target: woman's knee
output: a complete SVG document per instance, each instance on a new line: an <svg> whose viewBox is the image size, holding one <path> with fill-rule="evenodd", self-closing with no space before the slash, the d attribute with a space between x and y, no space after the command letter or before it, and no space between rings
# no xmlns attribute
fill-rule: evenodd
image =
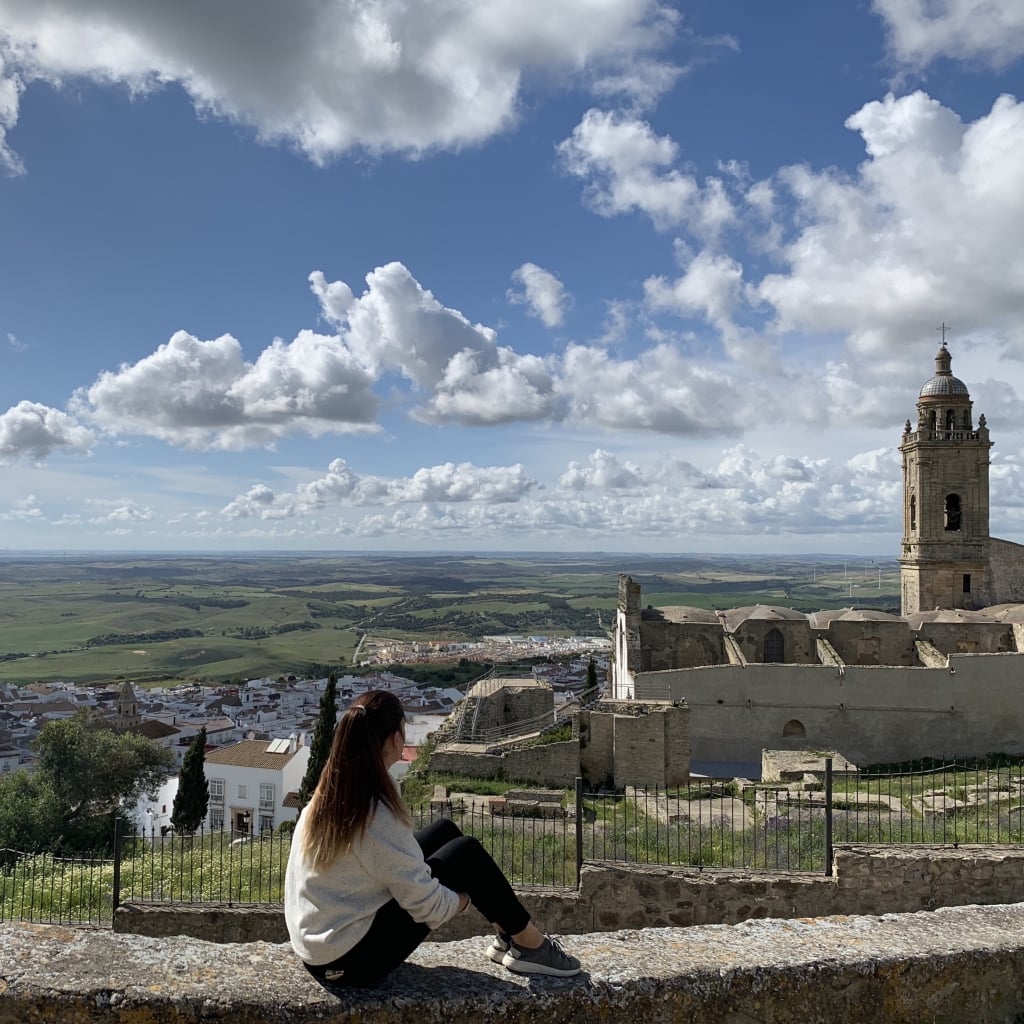
<svg viewBox="0 0 1024 1024"><path fill-rule="evenodd" d="M421 848L429 855L433 853L450 842L462 836L461 830L451 819L441 818L415 833L415 837Z"/></svg>
<svg viewBox="0 0 1024 1024"><path fill-rule="evenodd" d="M431 856L427 858L427 862L431 867L435 876L441 877L440 872L454 869L458 870L470 866L474 867L486 863L493 863L492 859L478 839L470 836L460 835L440 848Z"/></svg>

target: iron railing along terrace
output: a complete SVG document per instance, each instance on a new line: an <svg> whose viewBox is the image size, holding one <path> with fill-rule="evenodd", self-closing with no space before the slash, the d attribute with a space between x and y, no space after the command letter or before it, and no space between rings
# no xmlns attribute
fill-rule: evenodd
<svg viewBox="0 0 1024 1024"><path fill-rule="evenodd" d="M640 788L617 792L585 792L580 781L546 817L511 812L483 796L455 797L444 809L412 808L417 828L441 812L450 815L465 833L478 837L516 886L575 888L584 861L830 874L834 843L909 844L1024 844L1024 765L1006 762L958 762L952 759L899 771L832 773L830 760L825 771L778 783L700 780L679 789ZM135 901L216 905L279 904L291 837L277 832L251 838L220 830L188 837L122 833L117 829L108 854L78 855L0 850L0 918L72 924L109 925L118 904Z"/></svg>

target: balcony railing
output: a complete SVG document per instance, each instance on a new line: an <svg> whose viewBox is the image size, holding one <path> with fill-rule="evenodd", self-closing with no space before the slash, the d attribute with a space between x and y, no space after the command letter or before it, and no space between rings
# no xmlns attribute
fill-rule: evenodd
<svg viewBox="0 0 1024 1024"><path fill-rule="evenodd" d="M948 441L980 441L980 432L975 430L937 430L921 430L904 434L903 439L904 443L920 441L925 442Z"/></svg>

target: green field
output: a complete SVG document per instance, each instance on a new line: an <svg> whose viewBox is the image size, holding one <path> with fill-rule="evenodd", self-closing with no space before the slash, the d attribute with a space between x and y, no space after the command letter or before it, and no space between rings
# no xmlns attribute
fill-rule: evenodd
<svg viewBox="0 0 1024 1024"><path fill-rule="evenodd" d="M619 572L630 572L643 587L643 604L728 608L767 602L805 609L851 605L896 609L898 574L892 562L879 572L879 563L793 559L779 560L626 555L501 557L355 555L344 557L290 557L8 558L0 561L0 679L20 683L54 680L104 683L128 677L143 685L167 682L222 682L240 677L273 676L348 665L363 634L401 639L472 640L488 634L607 635L613 622Z"/></svg>

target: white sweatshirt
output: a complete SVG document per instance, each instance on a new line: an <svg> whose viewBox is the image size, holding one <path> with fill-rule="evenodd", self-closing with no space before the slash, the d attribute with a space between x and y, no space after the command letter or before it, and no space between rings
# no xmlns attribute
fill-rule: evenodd
<svg viewBox="0 0 1024 1024"><path fill-rule="evenodd" d="M351 950L368 931L377 910L393 897L416 921L435 929L459 912L460 896L434 879L412 832L386 805L379 804L362 838L326 868L315 869L302 854L304 829L309 815L301 815L293 834L285 881L285 916L292 947L301 959L312 965L326 965Z"/></svg>

